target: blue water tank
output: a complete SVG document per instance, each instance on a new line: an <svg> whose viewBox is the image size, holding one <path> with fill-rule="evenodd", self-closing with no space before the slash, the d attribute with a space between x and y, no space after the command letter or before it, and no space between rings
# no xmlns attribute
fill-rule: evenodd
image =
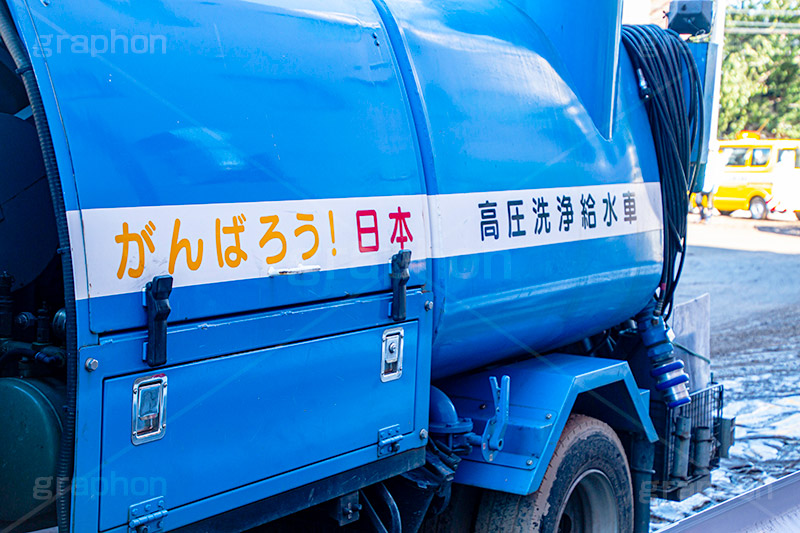
<svg viewBox="0 0 800 533"><path fill-rule="evenodd" d="M86 259L75 264L81 331L98 335L145 328L141 291L156 275L173 275L170 324L184 324L364 296L386 297L392 255L405 248L412 251L410 290L432 292L433 338L419 341L431 349L435 379L513 356L541 353L622 323L643 309L659 283L662 266L662 207L652 135L628 57L619 44L619 0L579 0L566 9L520 0L278 0L214 2L167 0L154 7L144 3L29 3L13 0L12 9L29 50L53 129L74 248ZM374 324L389 320L386 312Z"/></svg>
<svg viewBox="0 0 800 533"><path fill-rule="evenodd" d="M458 1L388 2L415 72L430 139L422 142L423 155L429 149L432 163L427 175L430 196L436 321L433 360L434 377L446 376L517 354L533 354L575 341L626 320L645 306L658 284L662 266L661 200L652 137L628 58L618 45L620 1L576 2L572 9L521 9L503 0L464 0ZM545 34L534 18L544 15L550 32Z"/></svg>

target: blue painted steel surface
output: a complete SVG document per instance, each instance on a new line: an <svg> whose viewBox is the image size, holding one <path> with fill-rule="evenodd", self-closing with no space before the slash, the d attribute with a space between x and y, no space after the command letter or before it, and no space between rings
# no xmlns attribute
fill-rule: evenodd
<svg viewBox="0 0 800 533"><path fill-rule="evenodd" d="M31 56L50 121L68 210L264 201L464 193L658 181L650 130L625 53L619 57L619 86L613 84L615 54L606 55L601 70L612 73L596 101L573 87L579 42L564 44L560 52L531 17L505 1L285 0L210 2L167 0L158 4L10 0L13 16ZM378 429L398 423L408 432L401 450L422 446L418 432L426 426L431 369L440 378L511 356L553 348L615 325L645 307L661 271L661 232L653 230L624 236L453 257L416 258L409 287L409 320L418 331L407 339L408 362L401 381L377 385L381 331L388 327L389 265L328 271L299 278L265 278L178 287L172 292L167 374L170 378L167 437L135 449L129 442L130 383L146 370L142 360L144 313L139 292L78 300L79 362L91 356L101 361L97 372L79 372L77 441L72 512L75 531L122 527L128 506L151 496L101 495L91 484L107 474L168 479L169 527L177 527L376 460ZM554 355L492 372L511 375L512 414L521 424L495 465L467 459L458 474L464 482L521 493L537 485L576 394L620 381L649 435L653 432L626 364ZM75 48L73 38L121 34L145 37L148 53L99 53ZM488 382L474 376L450 382L458 391L459 416L481 417L474 403L489 392ZM364 405L386 407L387 424L376 410L366 424ZM522 449L539 450L532 466L520 465ZM613 136L607 140L602 118L608 110ZM286 431L280 443L269 440L274 431ZM208 441L198 440L208 428L216 432ZM303 406L326 408L307 415ZM193 404L211 387L214 395ZM305 395L299 405L291 387ZM433 313L423 310L433 297Z"/></svg>
<svg viewBox="0 0 800 533"><path fill-rule="evenodd" d="M612 140L604 139L571 86L564 62L540 28L513 5L499 0L396 2L387 2L397 20L413 64L427 113L433 153L435 177L428 176L429 193L445 194L466 192L546 188L555 186L658 181L658 175L649 123L640 100L627 55L622 55ZM516 353L554 348L623 321L645 306L658 284L662 265L661 234L657 231L627 237L439 259L434 263L436 314L433 369L435 377L451 375ZM574 41L564 53L585 52L585 41Z"/></svg>
<svg viewBox="0 0 800 533"><path fill-rule="evenodd" d="M489 377L510 376L510 411L509 425L505 433L503 450L497 453L491 463L484 460L481 451L476 448L460 464L456 474L456 481L464 484L522 495L533 493L539 486L564 426L579 395L588 393L592 402L602 404L625 429L642 431L653 443L659 438L649 416L649 393L639 389L626 362L561 354L553 354L546 356L446 380L438 384L453 401L460 416L472 418L475 425L474 431L479 434L495 412L485 407L493 405ZM615 384L621 385L612 397L592 391L601 390Z"/></svg>
<svg viewBox="0 0 800 533"><path fill-rule="evenodd" d="M327 459L364 448L376 448L379 430L397 424L405 438L400 441L400 452L421 446L418 434L412 434L415 424L416 382L411 378L382 383L377 371L383 327L172 367L164 372L169 377L166 433L163 439L131 448L129 417L125 416L131 402L130 390L135 379L152 375L152 371L107 380L103 392L102 480L132 480L141 475L143 465L159 479L147 490L162 490L171 509ZM131 502L130 495L116 491L100 495L100 528L104 530L120 525ZM416 375L418 337L416 323L401 323L405 331L404 374ZM122 341L106 351L107 358L129 350ZM358 419L356 424L341 423L351 418ZM369 410L362 407L366 397L370 402Z"/></svg>
<svg viewBox="0 0 800 533"><path fill-rule="evenodd" d="M167 36L168 53L102 55L43 48L60 107L81 208L424 193L439 194L658 180L649 127L626 56L622 54L613 139L606 141L570 85L567 67L542 30L518 8L499 0L381 4L381 13L369 2L309 2L305 8L294 3L164 4L164 20L154 27L149 6L109 7L90 1L77 6L30 4L40 37L119 27L133 27L133 34ZM617 238L438 259L433 267L417 261L410 286L433 285L435 302L434 375L449 375L527 350L547 350L596 332L625 319L645 305L657 283L662 259L660 231ZM388 266L327 272L299 283L287 278L257 279L174 289L173 320L188 320L388 289ZM144 318L138 293L90 299L91 330L99 332L143 326ZM431 138L417 140L414 135L428 132ZM423 165L430 146L433 162ZM263 23L274 29L262 36Z"/></svg>
<svg viewBox="0 0 800 533"><path fill-rule="evenodd" d="M421 315L426 295L415 289L408 294L409 317L416 310L418 321L404 324L406 330L403 378L385 384L379 380L381 336L386 327L390 296L356 298L332 304L321 304L172 327L169 332L170 367L145 371L141 361L144 332L130 332L81 350L80 361L92 356L101 362L96 372L84 373L77 405L83 431L76 466L76 522L80 531L97 529L100 516L100 531L122 524L129 506L165 486L170 528L184 525L378 459L378 430L400 423L405 434L399 452L423 446L418 433L427 426L430 373L430 344L418 344L421 339L431 339L430 320ZM162 440L136 447L130 444L131 385L136 377L158 373L168 375L167 432ZM130 494L130 480L146 484L147 494ZM117 483L115 493L100 489L100 483ZM204 480L186 484L187 476L202 476ZM277 346L264 351L253 348Z"/></svg>
<svg viewBox="0 0 800 533"><path fill-rule="evenodd" d="M563 60L568 74L568 81L591 117L599 132L605 137L610 137L614 127L616 80L618 75L622 0L572 0L569 5L570 15L566 16L562 9L554 9L552 4L535 0L510 0L531 17L545 33ZM591 52L587 52L587 36L591 36Z"/></svg>
<svg viewBox="0 0 800 533"><path fill-rule="evenodd" d="M214 3L169 1L157 8L144 4L114 4L91 0L74 5L56 1L46 7L37 1L28 3L40 44L28 30L29 49L47 62L38 72L52 81L58 103L49 116L60 117L62 129L54 135L69 140L69 156L63 159L68 188L76 189L80 209L405 195L424 193L417 146L407 103L394 58L376 9L369 0L322 0ZM301 283L286 279L256 280L174 289L173 320L192 319L380 291L388 289L388 267L331 272ZM99 333L145 325L138 294L91 299L90 314L92 330ZM101 53L90 40L85 54L71 37L101 36L120 49ZM426 283L425 262L417 262L409 286ZM146 53L121 53L126 38L129 46L148 44Z"/></svg>

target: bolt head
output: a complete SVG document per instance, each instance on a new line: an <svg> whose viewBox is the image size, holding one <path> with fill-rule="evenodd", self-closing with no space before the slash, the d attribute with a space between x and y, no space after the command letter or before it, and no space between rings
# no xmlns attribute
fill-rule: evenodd
<svg viewBox="0 0 800 533"><path fill-rule="evenodd" d="M533 462L531 459L528 459L526 462L527 465L530 466L534 463Z"/></svg>
<svg viewBox="0 0 800 533"><path fill-rule="evenodd" d="M424 307L426 311L430 311L432 310L434 305L432 301L426 301Z"/></svg>
<svg viewBox="0 0 800 533"><path fill-rule="evenodd" d="M87 358L85 362L85 369L89 372L91 372L96 371L99 365L99 361L97 359L93 358Z"/></svg>
<svg viewBox="0 0 800 533"><path fill-rule="evenodd" d="M428 437L428 432L427 430L423 428L420 432L419 435L421 440L426 440Z"/></svg>
<svg viewBox="0 0 800 533"><path fill-rule="evenodd" d="M552 415L551 413L547 413L546 415L546 419L548 420L552 419Z"/></svg>
<svg viewBox="0 0 800 533"><path fill-rule="evenodd" d="M388 347L388 351L391 353L395 353L397 350L397 343L395 342L391 342Z"/></svg>

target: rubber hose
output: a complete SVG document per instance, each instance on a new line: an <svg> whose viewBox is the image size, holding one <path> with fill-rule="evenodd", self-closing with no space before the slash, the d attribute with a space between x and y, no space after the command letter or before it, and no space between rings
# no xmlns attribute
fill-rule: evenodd
<svg viewBox="0 0 800 533"><path fill-rule="evenodd" d="M64 283L65 307L67 314L66 336L67 400L64 416L64 425L58 458L56 507L59 533L68 533L70 529L70 512L71 492L68 488L64 491L63 480L71 480L73 467L77 381L77 332L75 295L70 243L63 193L50 130L36 78L28 56L20 40L6 4L0 4L0 38L5 44L17 67L17 72L21 78L28 96L40 144L56 220Z"/></svg>

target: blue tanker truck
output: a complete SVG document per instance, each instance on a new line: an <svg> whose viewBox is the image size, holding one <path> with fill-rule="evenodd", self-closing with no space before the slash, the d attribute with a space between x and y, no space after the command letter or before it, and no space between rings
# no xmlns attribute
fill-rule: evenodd
<svg viewBox="0 0 800 533"><path fill-rule="evenodd" d="M0 12L0 530L130 533L265 530L647 532L650 496L679 499L704 488L729 441L720 385L692 387L666 327L684 254L687 196L701 167L704 148L703 78L679 34L652 27L621 27L619 0L577 0L564 4L517 0L231 0L227 1L5 0Z"/></svg>

